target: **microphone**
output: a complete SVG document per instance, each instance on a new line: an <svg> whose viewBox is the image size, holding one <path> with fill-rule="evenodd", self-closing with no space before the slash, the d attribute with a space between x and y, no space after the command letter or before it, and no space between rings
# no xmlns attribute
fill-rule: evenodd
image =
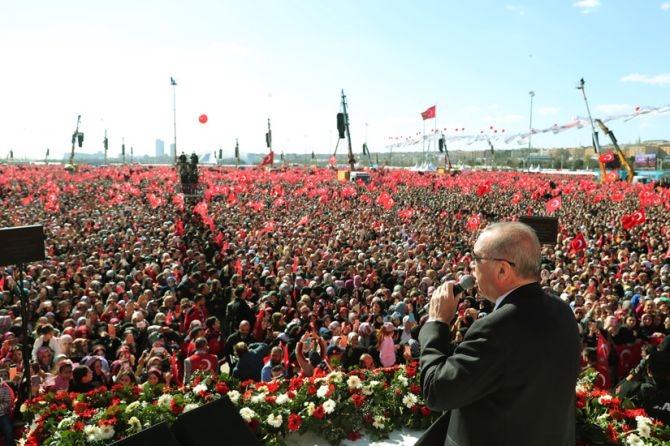
<svg viewBox="0 0 670 446"><path fill-rule="evenodd" d="M460 294L466 290L468 290L474 287L475 283L474 277L470 275L464 275L460 278L459 282L453 285L453 292L454 296Z"/></svg>
<svg viewBox="0 0 670 446"><path fill-rule="evenodd" d="M459 282L453 285L453 291L454 297L461 293L474 287L475 283L474 277L470 275L464 275L460 278ZM430 305L430 302L423 307L422 312L424 313L428 313Z"/></svg>

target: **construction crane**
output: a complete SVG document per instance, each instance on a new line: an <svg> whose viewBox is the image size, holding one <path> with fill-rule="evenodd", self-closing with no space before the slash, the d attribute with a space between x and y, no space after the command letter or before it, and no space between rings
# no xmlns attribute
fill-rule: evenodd
<svg viewBox="0 0 670 446"><path fill-rule="evenodd" d="M635 174L633 167L632 167L622 151L619 146L616 138L612 131L599 119L595 119L596 124L600 127L603 132L609 136L616 150L616 152L621 164L627 172L627 182L631 183Z"/></svg>

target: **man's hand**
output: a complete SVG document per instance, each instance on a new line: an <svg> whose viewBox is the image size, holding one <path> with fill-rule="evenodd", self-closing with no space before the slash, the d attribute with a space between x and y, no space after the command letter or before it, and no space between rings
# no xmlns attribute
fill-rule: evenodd
<svg viewBox="0 0 670 446"><path fill-rule="evenodd" d="M438 287L433 293L430 302L429 313L429 320L434 320L449 324L456 313L458 300L454 295L453 292L454 281L447 281Z"/></svg>

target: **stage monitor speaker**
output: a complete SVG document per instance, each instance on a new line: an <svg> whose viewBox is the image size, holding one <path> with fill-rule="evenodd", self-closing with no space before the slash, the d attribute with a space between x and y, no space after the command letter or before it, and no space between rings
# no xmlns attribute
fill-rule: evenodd
<svg viewBox="0 0 670 446"><path fill-rule="evenodd" d="M345 137L345 118L344 113L338 113L337 116L337 126L339 139L344 139Z"/></svg>
<svg viewBox="0 0 670 446"><path fill-rule="evenodd" d="M172 425L172 431L181 446L207 446L215 444L225 444L229 446L262 446L261 442L251 431L240 415L238 410L226 395L222 398L180 415Z"/></svg>
<svg viewBox="0 0 670 446"><path fill-rule="evenodd" d="M155 425L119 441L112 443L112 446L145 446L149 445L172 446L181 446L173 434L167 422L162 422L156 425Z"/></svg>

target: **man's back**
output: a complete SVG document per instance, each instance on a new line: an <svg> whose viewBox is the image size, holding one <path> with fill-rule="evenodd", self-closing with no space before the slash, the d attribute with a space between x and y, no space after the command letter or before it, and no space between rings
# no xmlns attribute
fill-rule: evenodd
<svg viewBox="0 0 670 446"><path fill-rule="evenodd" d="M558 299L543 293L536 282L521 287L509 294L497 310L476 322L468 331L465 338L444 366L424 378L424 393L435 398L426 404L436 410L452 410L446 444L463 446L488 444L539 445L574 445L575 386L579 367L579 337L574 317L568 306ZM439 337L430 331L444 329L445 324L426 324L421 333L422 346L427 347ZM439 360L426 355L421 363ZM432 382L435 386L429 393L425 390Z"/></svg>

